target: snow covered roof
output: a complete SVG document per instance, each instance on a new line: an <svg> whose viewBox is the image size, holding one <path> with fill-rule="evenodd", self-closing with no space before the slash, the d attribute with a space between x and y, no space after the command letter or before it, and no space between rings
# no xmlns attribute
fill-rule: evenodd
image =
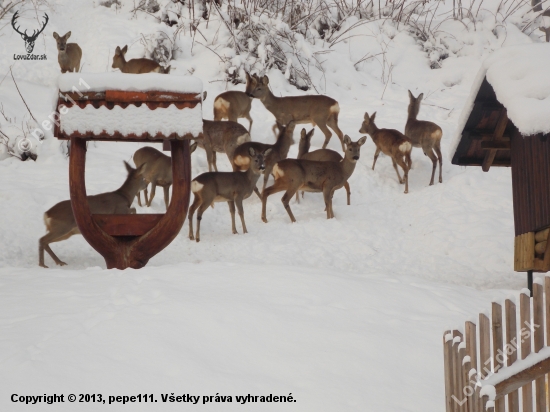
<svg viewBox="0 0 550 412"><path fill-rule="evenodd" d="M183 76L154 73L138 74L132 74L116 72L110 72L106 73L69 73L61 74L58 79L58 87L61 92L80 92L114 90L137 91L167 91L181 93L202 93L202 81L196 77L190 76Z"/></svg>
<svg viewBox="0 0 550 412"><path fill-rule="evenodd" d="M492 87L498 100L507 110L508 117L523 135L530 135L550 132L550 43L533 43L533 44L505 47L501 48L486 58L474 82L469 96L466 102L457 126L450 153L452 157L462 137L462 133L471 114L477 94L482 83L485 78Z"/></svg>

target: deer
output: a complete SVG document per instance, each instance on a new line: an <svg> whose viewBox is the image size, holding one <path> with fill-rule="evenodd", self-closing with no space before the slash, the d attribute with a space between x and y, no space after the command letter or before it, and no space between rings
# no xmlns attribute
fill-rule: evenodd
<svg viewBox="0 0 550 412"><path fill-rule="evenodd" d="M276 126L280 128L292 121L298 124L305 124L310 123L314 126L317 125L325 135L325 140L322 148L326 148L330 140L332 133L328 127L335 131L341 142L343 151L345 151L342 132L338 126L338 117L340 110L338 102L330 97L323 95L291 96L283 97L275 97L269 88L269 79L266 75L261 78L255 76L251 78L251 87L248 93L251 97L259 99L263 104L276 118Z"/></svg>
<svg viewBox="0 0 550 412"><path fill-rule="evenodd" d="M379 129L375 123L376 112L371 116L366 112L359 133L370 135L376 146L376 150L373 163L372 170L374 170L376 162L381 151L391 158L395 170L400 184L405 184L405 189L404 194L408 193L408 173L411 167L412 162L410 156L412 148L412 143L410 139L400 132L394 129ZM404 178L401 178L397 165L401 166L404 172Z"/></svg>
<svg viewBox="0 0 550 412"><path fill-rule="evenodd" d="M297 222L290 208L289 202L298 190L313 192L322 192L324 197L327 219L334 218L332 202L334 191L342 188L352 174L360 157L360 149L366 140L365 135L356 142L351 141L350 136L344 135L344 143L346 147L344 159L338 162L328 161L319 161L300 159L285 159L277 163L273 169L275 181L273 185L265 189L262 194L262 221L267 223L266 212L267 199L270 195L282 191L286 191L281 200L292 222Z"/></svg>
<svg viewBox="0 0 550 412"><path fill-rule="evenodd" d="M250 162L250 158L248 155L249 148L252 147L257 151L261 151L265 152L268 149L273 149L265 157L265 163L264 180L262 190L264 190L267 184L267 182L275 164L279 161L285 159L288 155L290 147L293 143L293 134L295 127L295 121L291 121L286 126L282 126L279 128L279 132L276 143L272 145L255 142L249 142L239 145L234 153L233 158L234 170L240 171L247 170ZM257 188L254 192L261 198Z"/></svg>
<svg viewBox="0 0 550 412"><path fill-rule="evenodd" d="M42 33L46 26L49 20L48 14L44 13L44 21L42 27L38 30L34 30L32 35L28 35L26 29L23 33L19 31L20 26L16 27L16 22L19 15L19 11L16 11L13 16L11 22L13 28L17 33L21 35L21 36L25 42L25 46L27 53L32 53L35 45L35 42L38 37L38 35Z"/></svg>
<svg viewBox="0 0 550 412"><path fill-rule="evenodd" d="M422 99L423 99L423 92L416 99L409 89L408 93L410 102L408 108L408 116L405 128L405 135L411 140L413 147L421 147L425 155L431 159L433 165L431 179L429 185L433 185L437 162L439 162L439 183L442 183L442 157L440 143L442 136L442 128L433 122L416 120L419 112Z"/></svg>
<svg viewBox="0 0 550 412"><path fill-rule="evenodd" d="M113 69L119 68L124 73L131 73L135 74L152 73L150 72L169 74L171 66L164 68L153 60L145 58L139 58L126 61L125 56L129 47L127 45L122 49L118 46L116 47L112 66Z"/></svg>
<svg viewBox="0 0 550 412"><path fill-rule="evenodd" d="M150 208L153 199L155 196L156 186L161 186L164 191L164 200L166 209L168 209L169 203L169 189L173 182L171 158L153 147L147 146L137 150L133 156L133 160L137 168L145 165L143 172L144 179L146 184L142 190L144 191L145 205ZM140 191L137 192L138 206L142 206ZM193 143L190 147L190 153L194 152L198 143ZM150 182L152 186L151 193L149 197L147 188Z"/></svg>
<svg viewBox="0 0 550 412"><path fill-rule="evenodd" d="M230 121L237 122L238 118L246 118L249 122L248 132L250 133L252 127L253 121L250 115L251 105L253 99L249 95L252 83L252 77L245 71L247 81L245 92L237 91L227 91L218 95L214 101L214 120L219 121L227 118Z"/></svg>
<svg viewBox="0 0 550 412"><path fill-rule="evenodd" d="M134 170L127 162L123 162L128 172L127 178L120 188L112 192L104 193L96 195L87 196L88 203L92 214L136 214L136 209L131 206L136 194L146 186L143 174L146 165L142 165ZM57 257L48 244L65 240L76 234L80 234L79 228L76 224L70 200L66 200L58 203L44 213L44 220L48 234L39 239L39 266L47 268L44 262L44 250L50 255L57 265L62 266L67 265Z"/></svg>
<svg viewBox="0 0 550 412"><path fill-rule="evenodd" d="M68 38L71 36L71 30L63 36L59 36L58 33L54 32L53 36L56 40L58 52L58 62L60 66L62 73L69 72L78 72L80 69L80 64L82 55L82 51L80 47L77 43L67 43Z"/></svg>
<svg viewBox="0 0 550 412"><path fill-rule="evenodd" d="M233 155L237 147L242 144L251 140L249 132L239 123L232 121L217 121L203 120L203 138L197 140L198 146L204 149L206 153L209 173L213 170L218 171L216 163L216 152L226 154L233 168Z"/></svg>
<svg viewBox="0 0 550 412"><path fill-rule="evenodd" d="M337 152L330 149L319 149L312 152L309 152L312 137L315 129L311 129L307 134L304 127L301 132L301 138L299 144L299 149L297 159L320 161L326 161L339 162L344 158ZM351 195L349 183L346 181L344 184L347 194L347 205L350 205L350 197ZM297 191L296 196L297 201L299 204L299 195ZM304 192L302 192L302 197L304 196Z"/></svg>
<svg viewBox="0 0 550 412"><path fill-rule="evenodd" d="M255 150L253 147L249 147L248 152L250 159L248 170L244 173L239 171L227 172L207 172L200 175L193 180L191 184L191 190L194 195L194 199L193 203L189 209L189 239L200 243L200 224L204 211L215 202L227 202L229 207L232 221L232 230L233 234L238 234L235 223L235 206L236 206L241 220L242 228L244 234L248 233L244 219L243 200L250 197L255 187L260 175L265 169L264 157L269 156L272 149L268 148L265 152ZM197 212L197 227L195 237L193 234L193 217L196 210Z"/></svg>

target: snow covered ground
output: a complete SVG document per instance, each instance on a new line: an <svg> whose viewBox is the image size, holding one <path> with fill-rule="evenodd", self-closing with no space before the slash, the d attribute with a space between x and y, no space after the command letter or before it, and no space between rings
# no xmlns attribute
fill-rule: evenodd
<svg viewBox="0 0 550 412"><path fill-rule="evenodd" d="M291 224L277 194L268 199L268 224L260 221L261 202L254 196L244 202L248 234L231 235L229 210L223 203L203 215L200 244L187 239L187 224L175 241L140 271L105 270L104 261L79 235L51 247L69 265L57 269L47 255L48 270L37 267L37 241L44 233L43 212L68 196L68 160L50 131L38 148L37 162L5 158L0 163L0 410L52 410L45 404L26 406L10 402L10 395L77 394L129 395L154 394L159 403L109 406L113 410L175 410L183 406L162 403L161 394L232 395L233 403L196 405L204 410L256 410L275 411L440 410L443 406L442 332L487 308L491 298L504 296L526 285L524 276L513 272L513 228L510 169L491 168L490 173L450 165L449 147L463 106L483 58L496 48L536 41L509 24L504 35L486 19L483 31L469 32L451 22L447 29L461 37L465 45L433 71L428 59L409 34L375 22L357 29L357 36L335 46L326 60L322 92L340 101L340 128L356 141L364 112L377 112L377 126L404 130L409 90L426 95L419 117L436 122L443 128L443 183L428 187L432 165L419 149L413 149L413 168L409 176L409 194L404 195L389 159L382 154L372 171L374 145L369 137L350 182L352 194L350 207L345 204L345 192L337 192L334 199L335 219L327 221L321 195L309 193L300 204L291 203L297 223ZM154 33L160 25L143 13L133 20L127 7L117 11L82 1L53 0L55 11L34 52L47 52L47 62L13 61L12 54L23 52L23 42L9 25L0 30L0 101L6 113L0 129L9 134L29 116L8 73L10 66L34 116L41 122L51 113L59 70L52 32L72 31L71 39L83 48L83 73L108 71L115 46L131 45L128 58L141 57L140 34ZM191 73L202 79L209 96L204 104L204 117L211 120L213 98L227 87L244 90L221 81L224 69L214 52L183 36L172 69L177 74ZM140 144L102 143L89 144L86 169L89 195L117 189L126 175L121 160L129 160ZM273 117L259 101L254 101L252 139L271 143ZM384 62L369 61L356 68L353 63L383 42L389 43L387 57L393 66L391 81L382 81ZM237 405L235 395L269 395L293 395L296 403ZM305 94L287 83L281 72L271 71L269 84L276 95ZM93 411L105 408L94 403L62 404L53 410ZM204 150L193 153L193 176L208 170ZM138 213L163 213L165 204L158 193L151 208L139 208ZM209 40L224 28L214 20L200 29ZM229 170L229 161L219 154L219 170ZM323 134L317 129L312 144L320 148ZM334 135L329 147L340 151L339 139ZM294 144L288 157L296 157L298 147Z"/></svg>

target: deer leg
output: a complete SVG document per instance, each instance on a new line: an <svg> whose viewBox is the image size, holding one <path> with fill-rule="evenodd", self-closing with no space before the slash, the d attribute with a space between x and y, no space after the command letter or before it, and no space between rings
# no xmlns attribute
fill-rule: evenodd
<svg viewBox="0 0 550 412"><path fill-rule="evenodd" d="M156 187L156 182L153 182L151 183L152 187L150 196L148 200L147 207L150 207L153 199L155 195Z"/></svg>
<svg viewBox="0 0 550 412"><path fill-rule="evenodd" d="M324 188L323 186L323 194L326 207L325 209L327 213L327 219L330 219L334 217L332 211L332 192L333 194L332 188L328 188L326 185Z"/></svg>
<svg viewBox="0 0 550 412"><path fill-rule="evenodd" d="M435 154L431 148L424 152L432 161L432 172L431 179L429 185L433 185L434 183L434 178L437 165L437 158Z"/></svg>
<svg viewBox="0 0 550 412"><path fill-rule="evenodd" d="M141 207L142 206L140 193L142 192L140 191L138 191L137 196L138 201L138 205Z"/></svg>
<svg viewBox="0 0 550 412"><path fill-rule="evenodd" d="M168 210L169 204L169 187L171 186L165 186L163 187L164 193L164 203L165 201L166 210Z"/></svg>
<svg viewBox="0 0 550 412"><path fill-rule="evenodd" d="M345 189L347 193L347 205L350 205L350 199L351 193L349 183L346 181L344 184Z"/></svg>
<svg viewBox="0 0 550 412"><path fill-rule="evenodd" d="M377 147L377 148L375 152L373 163L372 170L376 169L375 168L375 165L381 150Z"/></svg>
<svg viewBox="0 0 550 412"><path fill-rule="evenodd" d="M236 231L235 216L235 202L233 201L227 201L228 204L231 217L232 227L232 233L234 234L238 234L237 229Z"/></svg>
<svg viewBox="0 0 550 412"><path fill-rule="evenodd" d="M208 168L209 172L212 172L212 167L214 163L213 156L213 151L209 144L208 145L205 141L204 143L204 148L206 153L208 165Z"/></svg>
<svg viewBox="0 0 550 412"><path fill-rule="evenodd" d="M439 183L442 183L442 155L439 142L438 141L434 147L434 149L438 158L439 164Z"/></svg>
<svg viewBox="0 0 550 412"><path fill-rule="evenodd" d="M254 191L260 200L262 200L262 196L259 191L257 187L254 187L253 191Z"/></svg>
<svg viewBox="0 0 550 412"><path fill-rule="evenodd" d="M189 238L190 240L194 240L193 227L193 222L192 224L194 214L196 210L199 206L201 202L200 196L199 196L195 194L194 200L192 205L190 206L188 214L189 224Z"/></svg>
<svg viewBox="0 0 550 412"><path fill-rule="evenodd" d="M147 205L149 201L148 200L148 189L149 183L148 181L146 187L145 185L144 194L144 199L145 203L143 204Z"/></svg>
<svg viewBox="0 0 550 412"><path fill-rule="evenodd" d="M244 217L243 200L240 196L235 199L235 203L237 207L238 212L240 217L243 230L243 233L248 233L246 226Z"/></svg>
<svg viewBox="0 0 550 412"><path fill-rule="evenodd" d="M344 136L343 132L339 129L337 121L337 117L333 115L328 119L327 124L337 135L341 143L343 152L345 152L344 137Z"/></svg>
<svg viewBox="0 0 550 412"><path fill-rule="evenodd" d="M44 250L47 252L57 265L62 266L66 265L66 263L60 260L55 254L52 250L49 245L51 243L62 241L67 239L73 235L79 233L78 228L73 227L67 231L63 231L61 235L58 233L50 232L46 234L46 235L39 239L39 266L46 268L44 261Z"/></svg>
<svg viewBox="0 0 550 412"><path fill-rule="evenodd" d="M399 173L396 161L392 156L392 160L393 166L397 174L400 185L401 184L405 183L403 179L401 177Z"/></svg>
<svg viewBox="0 0 550 412"><path fill-rule="evenodd" d="M289 188L285 193L281 199L282 203L290 218L292 223L296 222L296 220L292 212L290 207L289 202L297 191L297 190L293 188Z"/></svg>
<svg viewBox="0 0 550 412"><path fill-rule="evenodd" d="M215 172L218 172L217 165L217 156L215 151L213 149L212 151L212 155L213 165Z"/></svg>
<svg viewBox="0 0 550 412"><path fill-rule="evenodd" d="M264 181L263 185L262 192L264 191L266 186L267 186L267 182L272 171L273 167L274 166L268 165L266 165L264 172Z"/></svg>
<svg viewBox="0 0 550 412"><path fill-rule="evenodd" d="M196 237L196 242L200 242L200 225L204 211L209 207L211 202L204 202L199 206L197 214L197 225L196 234L195 239Z"/></svg>
<svg viewBox="0 0 550 412"><path fill-rule="evenodd" d="M319 122L321 123L317 123L317 124L325 136L325 140L323 145L322 147L324 150L327 146L331 138L332 134L330 130L328 128L326 124L327 123Z"/></svg>
<svg viewBox="0 0 550 412"><path fill-rule="evenodd" d="M250 134L252 126L253 122L252 118L251 118L250 114L246 114L245 118L250 122L248 131Z"/></svg>
<svg viewBox="0 0 550 412"><path fill-rule="evenodd" d="M402 169L403 169L404 175L405 190L404 192L405 194L408 193L408 173L410 168L408 166L406 161L402 158L398 158L397 161L397 162Z"/></svg>
<svg viewBox="0 0 550 412"><path fill-rule="evenodd" d="M267 223L266 214L266 208L267 198L271 195L278 192L285 190L286 188L282 185L275 181L274 185L266 188L262 193L261 200L262 198L262 214L261 218L264 223Z"/></svg>

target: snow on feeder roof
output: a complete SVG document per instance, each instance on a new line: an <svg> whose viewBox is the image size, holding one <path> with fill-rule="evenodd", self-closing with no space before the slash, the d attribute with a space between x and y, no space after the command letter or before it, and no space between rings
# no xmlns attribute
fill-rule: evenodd
<svg viewBox="0 0 550 412"><path fill-rule="evenodd" d="M58 104L59 112L59 126L56 126L56 136L61 139L76 137L89 138L97 140L123 140L132 141L198 138L202 132L202 83L199 79L189 76L175 76L163 74L138 74L111 73L89 74L72 73L60 75L58 83L60 88Z"/></svg>
<svg viewBox="0 0 550 412"><path fill-rule="evenodd" d="M508 118L523 136L539 134L546 134L550 132L550 70L550 43L534 43L501 48L486 58L474 82L458 123L451 149L451 156L455 154L461 140L463 132L472 114L479 93L485 80L491 86L498 101L506 110Z"/></svg>
<svg viewBox="0 0 550 412"><path fill-rule="evenodd" d="M70 92L75 87L81 91L98 91L113 90L136 91L166 91L178 93L194 93L198 94L202 93L202 81L196 77L190 76L169 75L156 73L136 74L132 74L116 72L108 73L67 73L63 74L58 77L58 87L61 92Z"/></svg>

